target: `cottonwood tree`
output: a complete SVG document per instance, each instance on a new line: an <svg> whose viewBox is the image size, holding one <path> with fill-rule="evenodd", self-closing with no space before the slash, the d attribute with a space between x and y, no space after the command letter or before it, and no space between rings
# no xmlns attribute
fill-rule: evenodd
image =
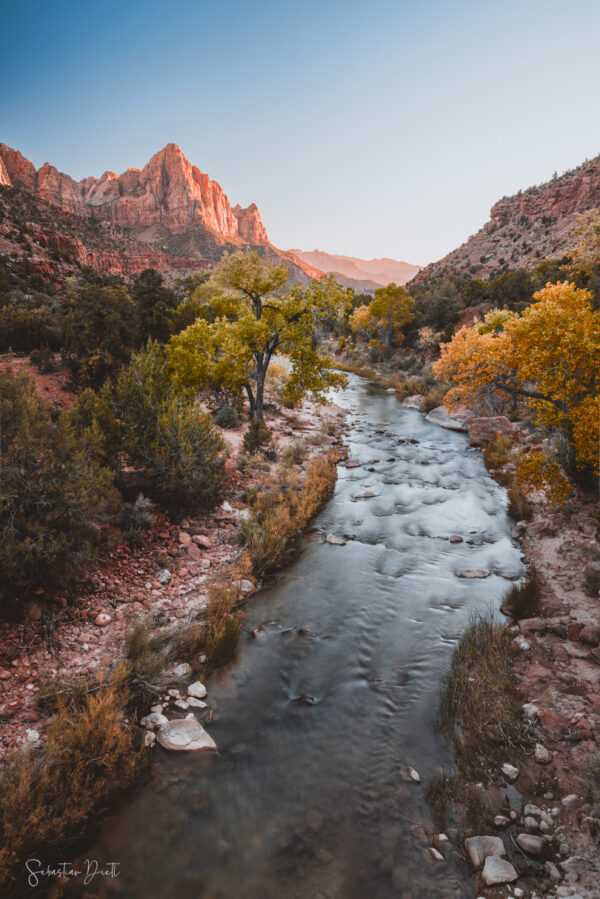
<svg viewBox="0 0 600 899"><path fill-rule="evenodd" d="M408 294L405 288L390 282L386 287L382 287L375 290L374 298L368 306L359 306L350 319L350 324L353 331L361 333L369 340L371 346L376 346L384 355L388 355L392 347L401 343L403 338L403 329L414 317L413 313L414 301Z"/></svg>
<svg viewBox="0 0 600 899"><path fill-rule="evenodd" d="M256 252L237 252L223 257L202 289L216 317L212 322L209 314L170 339L168 347L169 364L178 388L197 389L219 384L232 391L245 389L249 403L250 417L262 420L264 416L264 386L269 365L276 354L286 356L290 364L290 372L285 391L287 398L295 402L308 393L320 399L329 387L345 384L345 377L333 369L331 359L320 356L316 344L316 331L319 321L344 311L350 302L350 293L339 286L332 277L315 280L306 285L293 285L285 265L272 265Z"/></svg>
<svg viewBox="0 0 600 899"><path fill-rule="evenodd" d="M552 429L560 429L568 441L576 465L600 473L598 453L598 436L600 424L600 311L592 309L592 293L566 281L547 286L534 295L532 304L520 314L495 310L481 323L460 329L450 342L441 346L441 358L432 366L436 376L455 384L447 396L448 404L483 405L492 398L518 398L534 410L538 423ZM545 460L540 457L537 466L531 461L526 464L531 482L540 485L544 480L540 470L550 471Z"/></svg>

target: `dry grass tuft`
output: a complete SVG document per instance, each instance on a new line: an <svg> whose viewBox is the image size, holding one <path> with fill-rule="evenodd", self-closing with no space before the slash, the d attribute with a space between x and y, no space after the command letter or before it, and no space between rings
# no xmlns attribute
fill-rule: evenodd
<svg viewBox="0 0 600 899"><path fill-rule="evenodd" d="M506 593L503 600L503 609L509 612L514 621L537 616L540 611L542 590L538 572L534 565L531 565L525 580L521 585L513 585Z"/></svg>
<svg viewBox="0 0 600 899"><path fill-rule="evenodd" d="M504 626L497 624L491 614L473 616L455 650L442 692L442 729L453 738L459 763L470 765L480 756L490 759L505 752L507 746L519 741L522 731L519 697L517 691L517 663L520 653L512 641L512 635Z"/></svg>
<svg viewBox="0 0 600 899"><path fill-rule="evenodd" d="M279 489L259 492L253 499L253 516L241 526L254 573L259 577L272 573L290 562L299 553L301 533L332 493L338 475L334 461L319 455L309 463L302 487L294 486L283 469L280 473Z"/></svg>
<svg viewBox="0 0 600 899"><path fill-rule="evenodd" d="M29 856L42 859L54 845L81 837L90 818L107 804L120 791L132 784L144 758L138 730L125 723L127 694L123 687L123 671L118 669L107 685L98 685L94 692L87 693L84 701L64 693L46 727L46 741L41 748L15 753L8 759L0 775L0 882L8 891L14 882L15 873Z"/></svg>

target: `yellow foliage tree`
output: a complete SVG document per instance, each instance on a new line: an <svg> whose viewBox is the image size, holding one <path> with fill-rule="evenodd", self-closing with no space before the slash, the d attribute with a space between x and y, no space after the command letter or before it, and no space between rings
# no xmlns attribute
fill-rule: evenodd
<svg viewBox="0 0 600 899"><path fill-rule="evenodd" d="M534 302L521 315L511 314L503 320L496 315L490 315L489 328L481 323L460 329L451 341L441 346L441 356L434 366L435 375L454 384L446 399L451 407L461 403L481 408L494 399L521 398L536 412L537 422L551 429L562 429L574 451L576 464L600 473L599 449L600 407L600 312L592 308L592 294L567 281L548 285L533 296Z"/></svg>
<svg viewBox="0 0 600 899"><path fill-rule="evenodd" d="M385 353L389 353L391 346L401 343L403 335L402 330L413 318L414 301L408 294L405 288L390 282L386 287L376 288L374 298L368 306L364 305L357 308L350 318L350 326L354 332L360 333L368 339L372 345L375 338L378 338L378 346Z"/></svg>
<svg viewBox="0 0 600 899"><path fill-rule="evenodd" d="M217 317L213 322L200 317L185 330L171 338L167 348L170 368L179 389L202 389L210 384L221 384L233 391L245 389L249 400L251 417L263 418L265 376L272 359L279 353L290 360L290 372L285 389L286 397L295 402L308 392L320 399L328 387L345 383L345 376L333 369L330 359L320 356L316 344L316 325L331 315L346 311L350 295L331 278L311 281L308 285L292 285L285 265L271 265L256 252L230 254L226 254L215 268L208 282L199 289Z"/></svg>

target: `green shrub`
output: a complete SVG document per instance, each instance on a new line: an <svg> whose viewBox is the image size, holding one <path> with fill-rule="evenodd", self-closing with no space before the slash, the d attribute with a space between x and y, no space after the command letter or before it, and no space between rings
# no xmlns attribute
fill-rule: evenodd
<svg viewBox="0 0 600 899"><path fill-rule="evenodd" d="M141 541L143 534L153 526L156 520L154 515L151 511L152 504L151 500L140 493L137 497L134 502L124 503L119 520L119 526L130 543L138 546Z"/></svg>
<svg viewBox="0 0 600 899"><path fill-rule="evenodd" d="M240 422L240 417L236 408L229 405L225 405L218 409L214 414L213 419L216 425L222 428L236 428Z"/></svg>
<svg viewBox="0 0 600 899"><path fill-rule="evenodd" d="M36 393L32 377L22 372L14 378L11 369L0 374L0 451L2 462L2 489L0 493L0 576L9 593L26 594L37 588L65 582L75 570L90 561L102 535L101 523L110 520L117 508L118 496L113 486L111 473L96 462L85 450L65 413L53 423L49 405Z"/></svg>
<svg viewBox="0 0 600 899"><path fill-rule="evenodd" d="M128 368L121 373L114 391L113 409L120 428L122 447L132 464L141 470L147 481L149 491L160 499L175 516L182 508L191 505L212 505L220 495L226 476L224 461L224 442L216 427L195 398L176 394L167 369L163 351L156 343L148 342L147 347L134 354Z"/></svg>
<svg viewBox="0 0 600 899"><path fill-rule="evenodd" d="M55 353L45 344L39 348L31 351L30 356L31 362L43 373L53 372L55 368Z"/></svg>
<svg viewBox="0 0 600 899"><path fill-rule="evenodd" d="M263 447L265 447L270 443L272 435L264 421L261 419L252 419L249 424L248 429L243 439L243 447L246 454L251 455Z"/></svg>
<svg viewBox="0 0 600 899"><path fill-rule="evenodd" d="M125 286L121 284L88 283L75 289L66 299L62 323L64 338L62 353L76 380L89 386L99 386L128 360L138 340L139 323L136 305Z"/></svg>

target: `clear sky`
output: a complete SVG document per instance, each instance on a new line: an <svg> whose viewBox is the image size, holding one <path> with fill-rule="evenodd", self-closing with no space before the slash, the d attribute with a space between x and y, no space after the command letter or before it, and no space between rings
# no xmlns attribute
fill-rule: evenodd
<svg viewBox="0 0 600 899"><path fill-rule="evenodd" d="M600 153L600 117L598 113L600 8L598 0L357 0L172 0L166 2L135 0L1 0L0 59L0 140L19 149L38 166L47 160L76 178L142 165L167 142L176 142L192 162L220 183L233 204L257 202L271 240L282 248L318 249L358 256L388 256L425 264L457 246L487 220L490 205L502 196L542 181Z"/></svg>

